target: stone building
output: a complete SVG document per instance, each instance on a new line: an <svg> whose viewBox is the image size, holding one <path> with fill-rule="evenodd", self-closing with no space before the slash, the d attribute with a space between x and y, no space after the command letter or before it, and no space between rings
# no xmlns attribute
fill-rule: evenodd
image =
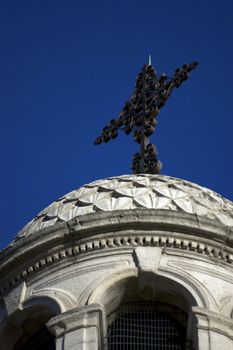
<svg viewBox="0 0 233 350"><path fill-rule="evenodd" d="M104 179L88 184L63 196L40 213L20 232L16 238L0 255L1 296L0 301L0 350L53 350L89 350L158 349L233 350L233 203L210 190L180 179L158 175L129 175Z"/></svg>

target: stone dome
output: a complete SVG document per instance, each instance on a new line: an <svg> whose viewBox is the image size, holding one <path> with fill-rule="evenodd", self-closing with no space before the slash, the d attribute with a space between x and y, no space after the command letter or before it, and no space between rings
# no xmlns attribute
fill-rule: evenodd
<svg viewBox="0 0 233 350"><path fill-rule="evenodd" d="M22 237L30 235L42 229L53 226L56 222L67 222L75 217L100 211L108 212L129 209L141 208L152 209L160 209L174 211L178 211L212 219L224 225L229 226L233 226L233 203L209 189L200 186L184 180L162 175L149 175L128 175L108 178L90 183L68 193L54 202L42 211L18 233L17 240Z"/></svg>

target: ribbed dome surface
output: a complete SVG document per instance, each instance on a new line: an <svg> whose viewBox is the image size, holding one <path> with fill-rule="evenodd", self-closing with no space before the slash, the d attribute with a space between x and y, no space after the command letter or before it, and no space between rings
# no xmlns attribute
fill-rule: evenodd
<svg viewBox="0 0 233 350"><path fill-rule="evenodd" d="M183 180L161 175L127 175L116 177L108 178L90 183L63 196L49 206L41 212L18 233L17 240L21 237L30 235L39 230L53 225L57 222L66 222L75 217L99 211L111 211L140 208L155 209L160 209L185 212L199 216L204 216L217 221L227 226L233 225L233 203L214 192L208 189Z"/></svg>

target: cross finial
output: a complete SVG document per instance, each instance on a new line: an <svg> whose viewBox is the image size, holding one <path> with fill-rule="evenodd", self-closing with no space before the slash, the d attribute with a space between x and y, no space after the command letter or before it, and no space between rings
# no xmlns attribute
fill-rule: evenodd
<svg viewBox="0 0 233 350"><path fill-rule="evenodd" d="M151 65L152 64L151 55L149 53L148 61L148 65Z"/></svg>
<svg viewBox="0 0 233 350"><path fill-rule="evenodd" d="M157 158L158 153L155 145L151 144L149 141L149 137L154 133L157 122L156 118L162 108L165 104L171 93L174 87L178 88L184 81L188 79L190 72L195 69L198 63L194 62L184 65L180 68L176 69L172 78L170 78L163 73L159 77L151 64L151 55L149 55L149 65L144 65L136 80L135 91L120 113L118 119L112 119L107 126L104 127L100 136L95 140L94 144L98 145L103 142L107 142L111 139L115 139L118 135L118 131L123 130L127 136L132 133L135 141L140 144L140 152L134 155L131 167L134 174L145 173L150 173L155 174L160 172L162 165L160 161Z"/></svg>

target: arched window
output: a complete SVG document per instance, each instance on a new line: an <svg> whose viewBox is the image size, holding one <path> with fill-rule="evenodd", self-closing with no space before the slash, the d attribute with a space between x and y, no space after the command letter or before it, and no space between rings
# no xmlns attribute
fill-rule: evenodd
<svg viewBox="0 0 233 350"><path fill-rule="evenodd" d="M187 319L186 313L174 306L167 304L156 302L144 302L140 301L121 305L117 312L109 316L108 339L108 350L175 350L180 350L187 349L186 337Z"/></svg>
<svg viewBox="0 0 233 350"><path fill-rule="evenodd" d="M47 306L40 303L37 304L37 299L33 305L33 306L27 308L27 311L23 311L21 315L21 319L20 328L22 332L20 337L18 339L13 348L15 350L55 350L56 348L54 336L50 332L46 326L46 324L50 319L56 315L54 311Z"/></svg>

